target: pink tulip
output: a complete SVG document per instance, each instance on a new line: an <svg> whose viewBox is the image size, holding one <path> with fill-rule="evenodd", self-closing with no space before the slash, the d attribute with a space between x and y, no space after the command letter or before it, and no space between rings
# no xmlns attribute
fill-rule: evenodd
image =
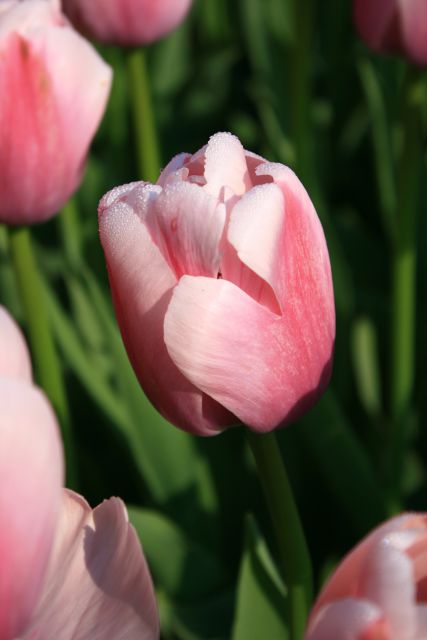
<svg viewBox="0 0 427 640"><path fill-rule="evenodd" d="M95 640L127 640L133 638L156 640L159 636L159 625L151 578L135 532L128 521L125 507L119 499L113 498L92 510L82 497L62 488L63 476L63 459L58 427L53 413L45 397L29 380L29 372L26 366L21 368L22 378L17 371L22 358L22 338L6 312L0 311L0 346L4 345L7 337L11 339L6 366L0 365L0 640ZM13 354L13 343L16 348L16 358Z"/></svg>
<svg viewBox="0 0 427 640"><path fill-rule="evenodd" d="M191 0L89 0L63 0L64 10L72 22L87 35L103 43L127 46L136 46L148 44L166 35L178 26L183 20L191 5Z"/></svg>
<svg viewBox="0 0 427 640"><path fill-rule="evenodd" d="M392 519L375 530L356 547L342 562L322 591L311 614L305 640L424 640L427 636L427 514L405 514Z"/></svg>
<svg viewBox="0 0 427 640"><path fill-rule="evenodd" d="M88 42L74 31L60 12L59 0L5 0L0 5L0 222L16 225L41 221L50 217L61 208L80 183L89 145L103 114L110 88L111 71Z"/></svg>
<svg viewBox="0 0 427 640"><path fill-rule="evenodd" d="M403 54L415 62L422 65L427 64L427 4L425 0L354 0L354 17L357 28L363 40L373 49L380 52L394 52Z"/></svg>
<svg viewBox="0 0 427 640"><path fill-rule="evenodd" d="M289 422L308 409L324 391L330 377L335 327L334 304L329 258L322 229L310 199L294 173L283 165L270 163L244 149L236 137L219 132L196 155L180 154L164 169L156 185L136 183L114 189L102 199L99 210L100 234L106 258L115 308L128 354L141 384L151 401L168 420L187 431L208 436L240 421L262 433Z"/></svg>

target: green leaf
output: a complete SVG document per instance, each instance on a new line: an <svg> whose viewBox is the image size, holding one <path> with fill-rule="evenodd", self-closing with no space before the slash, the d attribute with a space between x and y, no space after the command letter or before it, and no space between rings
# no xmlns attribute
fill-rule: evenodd
<svg viewBox="0 0 427 640"><path fill-rule="evenodd" d="M96 280L88 270L85 274L89 295L97 311L108 341L114 361L114 368L120 395L131 417L132 426L128 432L138 465L144 476L153 498L160 503L167 503L186 495L197 501L197 479L200 475L200 463L198 453L192 436L170 425L156 410L143 393L128 359L120 334L107 299ZM213 494L212 481L204 474L205 481L210 486L200 488L204 493Z"/></svg>
<svg viewBox="0 0 427 640"><path fill-rule="evenodd" d="M165 591L170 599L185 602L199 601L213 594L223 586L226 581L226 574L218 558L208 550L190 538L173 522L160 513L153 510L130 507L128 509L130 520L137 530L140 539L157 587Z"/></svg>
<svg viewBox="0 0 427 640"><path fill-rule="evenodd" d="M385 497L367 454L348 423L333 393L330 389L318 403L315 408L302 419L298 427L307 447L309 448L328 487L338 504L340 511L346 514L358 534L363 535L386 518Z"/></svg>
<svg viewBox="0 0 427 640"><path fill-rule="evenodd" d="M357 388L361 402L368 414L374 417L378 417L381 413L381 389L377 334L374 323L367 317L358 317L354 323L352 333L352 345L353 359Z"/></svg>
<svg viewBox="0 0 427 640"><path fill-rule="evenodd" d="M246 538L239 579L236 611L233 629L232 640L258 640L263 637L269 640L285 640L288 636L284 615L285 609L285 592L284 588L266 545L260 534L253 517L248 517L246 525Z"/></svg>

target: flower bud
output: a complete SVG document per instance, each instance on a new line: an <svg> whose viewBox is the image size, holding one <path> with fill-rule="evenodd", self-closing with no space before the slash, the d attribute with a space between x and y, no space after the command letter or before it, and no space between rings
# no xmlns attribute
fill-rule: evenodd
<svg viewBox="0 0 427 640"><path fill-rule="evenodd" d="M59 0L8 0L0 5L0 222L16 225L39 222L51 217L62 207L80 183L89 145L102 117L110 89L111 71L88 42L70 27L60 10Z"/></svg>
<svg viewBox="0 0 427 640"><path fill-rule="evenodd" d="M423 65L427 64L427 3L423 0L354 0L354 20L360 35L367 45L376 51L386 53L399 53L407 57L416 63Z"/></svg>
<svg viewBox="0 0 427 640"><path fill-rule="evenodd" d="M89 37L104 43L126 46L138 46L148 44L161 38L177 27L183 20L191 5L191 0L63 0L64 10L74 24L78 28Z"/></svg>
<svg viewBox="0 0 427 640"><path fill-rule="evenodd" d="M209 435L240 422L261 433L294 420L309 408L323 392L330 378L335 330L334 302L329 257L322 229L310 198L294 173L285 166L268 162L244 149L236 136L219 132L195 155L181 154L169 163L155 185L140 182L117 188L102 198L99 210L100 235L106 258L115 308L125 345L142 387L158 410L173 424L196 434Z"/></svg>
<svg viewBox="0 0 427 640"><path fill-rule="evenodd" d="M342 638L349 640L419 640L427 637L426 595L427 573L427 515L407 513L392 519L375 530L348 554L322 590L311 614L305 640L327 640Z"/></svg>

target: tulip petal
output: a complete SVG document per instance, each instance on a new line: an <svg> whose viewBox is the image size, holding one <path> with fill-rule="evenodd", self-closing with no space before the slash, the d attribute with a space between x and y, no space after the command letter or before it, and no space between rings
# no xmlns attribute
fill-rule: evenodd
<svg viewBox="0 0 427 640"><path fill-rule="evenodd" d="M323 588L313 608L311 615L316 615L317 611L326 604L345 597L351 596L355 596L360 592L358 587L362 573L365 569L367 562L367 558L373 549L386 537L400 530L404 530L412 522L414 518L413 514L408 514L404 513L389 520L376 528L368 535L344 558Z"/></svg>
<svg viewBox="0 0 427 640"><path fill-rule="evenodd" d="M354 18L356 26L363 40L371 47L378 50L383 45L389 31L393 29L393 24L397 17L397 0L354 0L353 7Z"/></svg>
<svg viewBox="0 0 427 640"><path fill-rule="evenodd" d="M240 420L257 431L268 431L277 426L284 419L291 419L302 410L310 406L323 383L324 369L328 366L327 357L318 360L311 350L319 345L313 342L306 343L304 319L299 326L275 314L257 302L231 282L209 278L184 276L175 289L166 314L164 335L168 351L175 364L192 383L236 415Z"/></svg>
<svg viewBox="0 0 427 640"><path fill-rule="evenodd" d="M404 44L412 59L420 64L427 64L427 3L423 0L398 0L400 7L402 26Z"/></svg>
<svg viewBox="0 0 427 640"><path fill-rule="evenodd" d="M154 240L176 275L178 279L186 273L190 275L203 275L217 277L220 261L219 245L225 222L225 206L197 185L185 182L180 182L173 184L167 185L156 200L145 221Z"/></svg>
<svg viewBox="0 0 427 640"><path fill-rule="evenodd" d="M127 46L138 46L150 43L162 37L178 26L190 8L191 0L136 0L90 0L64 0L64 11L69 15L73 22L89 35L105 43Z"/></svg>
<svg viewBox="0 0 427 640"><path fill-rule="evenodd" d="M414 573L411 560L402 552L394 547L388 537L373 547L366 559L361 575L358 588L360 593L365 597L379 606L389 621L392 628L399 640L412 640L416 629L415 590Z"/></svg>
<svg viewBox="0 0 427 640"><path fill-rule="evenodd" d="M156 183L156 184L160 186L165 187L168 182L172 180L175 174L181 170L184 166L186 161L190 159L191 155L187 153L180 153L172 158L170 161L162 171Z"/></svg>
<svg viewBox="0 0 427 640"><path fill-rule="evenodd" d="M132 638L154 640L159 637L159 623L151 578L136 533L128 521L126 510L121 500L115 498L105 501L93 511L82 497L64 489L61 515L42 595L27 633L23 636L23 640L44 640L51 637L60 640L125 640Z"/></svg>
<svg viewBox="0 0 427 640"><path fill-rule="evenodd" d="M217 133L211 137L207 146L205 153L205 167L206 191L217 198L221 197L225 186L229 186L235 195L242 195L252 186L250 181L249 174L246 162L244 149L237 137L229 133Z"/></svg>
<svg viewBox="0 0 427 640"><path fill-rule="evenodd" d="M222 263L222 276L233 282L251 296L275 312L280 314L282 303L285 298L284 247L284 231L285 211L283 193L276 184L266 184L253 188L238 201L232 209L227 234L228 240L236 251L225 251Z"/></svg>
<svg viewBox="0 0 427 640"><path fill-rule="evenodd" d="M58 431L54 415L44 395L26 381L0 378L0 555L0 638L7 640L17 638L27 625L37 600L49 557L59 508L63 475L62 450Z"/></svg>
<svg viewBox="0 0 427 640"><path fill-rule="evenodd" d="M28 38L14 31L2 37L0 45L0 162L2 169L0 176L0 193L2 220L15 224L43 220L57 212L76 188L80 180L90 141L97 128L104 110L111 82L111 71L92 47L68 26L55 26L55 14L45 26L31 32ZM50 4L37 2L46 8Z"/></svg>
<svg viewBox="0 0 427 640"><path fill-rule="evenodd" d="M333 603L322 608L310 625L304 640L392 640L391 631L380 609L373 604L365 600L348 598Z"/></svg>
<svg viewBox="0 0 427 640"><path fill-rule="evenodd" d="M26 343L18 326L4 307L0 306L0 376L5 377L21 378L28 381L32 381L32 374L31 363L28 350Z"/></svg>
<svg viewBox="0 0 427 640"><path fill-rule="evenodd" d="M427 636L427 605L423 604L416 607L416 633L413 640L424 640Z"/></svg>
<svg viewBox="0 0 427 640"><path fill-rule="evenodd" d="M115 309L125 345L131 361L142 387L151 401L167 419L184 429L203 435L215 433L223 426L233 424L234 418L218 404L195 388L180 372L170 358L164 342L163 329L164 317L177 279L161 252L154 242L144 223L151 201L157 197L160 188L140 183L115 189L102 199L100 206L99 226L101 240L106 258Z"/></svg>

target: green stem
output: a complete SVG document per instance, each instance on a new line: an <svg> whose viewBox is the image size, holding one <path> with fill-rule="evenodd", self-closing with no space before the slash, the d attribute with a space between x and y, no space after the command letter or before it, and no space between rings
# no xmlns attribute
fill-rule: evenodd
<svg viewBox="0 0 427 640"><path fill-rule="evenodd" d="M302 640L312 597L312 571L309 551L287 474L274 433L257 435L247 430L248 441L256 462L261 483L263 487L272 520L282 564L284 577L287 589L288 618L290 635L289 640Z"/></svg>
<svg viewBox="0 0 427 640"><path fill-rule="evenodd" d="M11 257L21 300L26 319L29 340L37 379L49 398L58 417L61 427L65 453L67 477L67 486L75 487L76 483L73 441L67 399L60 366L51 332L45 304L43 285L36 264L33 253L29 228L24 227L11 228L9 234Z"/></svg>
<svg viewBox="0 0 427 640"><path fill-rule="evenodd" d="M142 179L154 183L158 179L161 167L161 162L157 131L154 117L148 71L146 61L145 51L141 49L136 49L128 51L127 58L127 70L129 91L136 144L139 173Z"/></svg>
<svg viewBox="0 0 427 640"><path fill-rule="evenodd" d="M60 213L57 217L62 243L69 266L77 270L82 266L82 237L78 212L75 200L71 198L65 205Z"/></svg>
<svg viewBox="0 0 427 640"><path fill-rule="evenodd" d="M415 356L416 280L417 242L417 217L423 145L422 101L423 95L423 85L417 70L409 69L403 91L403 145L399 162L398 183L397 231L393 247L392 266L392 304L391 329L392 347L391 412L392 423L391 442L391 493L392 503L399 509L404 457L407 443L408 417L413 391Z"/></svg>

